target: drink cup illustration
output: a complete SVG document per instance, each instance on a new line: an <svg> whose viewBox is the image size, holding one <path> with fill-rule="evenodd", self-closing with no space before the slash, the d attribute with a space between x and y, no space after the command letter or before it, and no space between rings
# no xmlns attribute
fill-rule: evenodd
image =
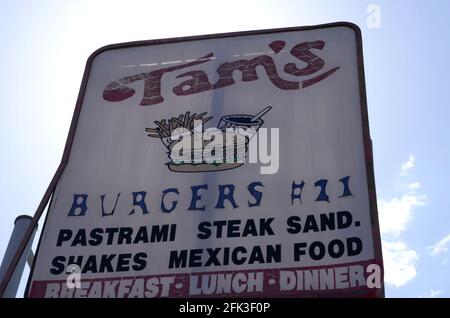
<svg viewBox="0 0 450 318"><path fill-rule="evenodd" d="M255 132L261 127L264 122L261 117L268 112L272 108L269 106L264 109L255 115L241 114L236 114L226 115L221 118L219 123L218 128L224 131L229 128L237 129L241 128L246 129L251 129Z"/></svg>

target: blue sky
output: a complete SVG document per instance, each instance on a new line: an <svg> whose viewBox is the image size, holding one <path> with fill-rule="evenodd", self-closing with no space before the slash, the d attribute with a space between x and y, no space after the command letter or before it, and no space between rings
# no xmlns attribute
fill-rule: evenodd
<svg viewBox="0 0 450 318"><path fill-rule="evenodd" d="M386 270L386 295L390 297L450 297L450 226L448 193L450 148L448 122L450 115L450 81L448 76L450 49L450 1L319 1L227 1L224 7L213 1L30 1L5 2L0 13L0 34L2 41L0 52L2 111L0 117L0 199L2 203L0 230L0 256L4 253L16 215L33 214L60 160L87 57L96 49L107 44L130 41L235 31L310 25L339 21L349 21L358 24L362 29L370 126L374 147L375 172ZM366 11L370 4L376 4L380 10L380 28L370 28L366 22L371 13Z"/></svg>

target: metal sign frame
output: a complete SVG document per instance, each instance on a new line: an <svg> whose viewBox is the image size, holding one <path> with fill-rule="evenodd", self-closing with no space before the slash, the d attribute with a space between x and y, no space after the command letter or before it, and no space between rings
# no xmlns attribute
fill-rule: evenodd
<svg viewBox="0 0 450 318"><path fill-rule="evenodd" d="M11 263L3 280L0 285L0 296L2 296L20 258L32 234L34 228L37 224L53 194L59 180L69 160L72 146L85 94L92 65L95 58L100 54L106 51L118 49L171 43L178 42L187 42L197 40L213 39L265 34L322 29L336 27L344 27L351 28L355 34L358 75L364 151L371 220L374 254L374 258L382 266L382 252L377 207L375 183L372 144L369 128L363 59L362 38L360 28L355 24L348 22L336 22L314 26L294 27L238 32L216 34L173 38L130 42L109 45L102 47L91 54L87 61L73 115L62 158L60 163L35 213L31 223L24 237L20 243L18 250ZM34 262L28 279L24 297L28 297L31 280L34 269ZM384 297L384 283L374 296ZM42 238L41 235L36 252L35 259L37 259ZM43 227L43 231L47 222L47 215Z"/></svg>

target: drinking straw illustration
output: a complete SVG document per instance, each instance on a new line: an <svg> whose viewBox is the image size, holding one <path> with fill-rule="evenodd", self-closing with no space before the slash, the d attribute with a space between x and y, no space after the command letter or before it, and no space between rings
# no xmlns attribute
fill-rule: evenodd
<svg viewBox="0 0 450 318"><path fill-rule="evenodd" d="M256 121L264 115L273 108L270 106L268 106L262 110L251 118L252 123L253 122Z"/></svg>

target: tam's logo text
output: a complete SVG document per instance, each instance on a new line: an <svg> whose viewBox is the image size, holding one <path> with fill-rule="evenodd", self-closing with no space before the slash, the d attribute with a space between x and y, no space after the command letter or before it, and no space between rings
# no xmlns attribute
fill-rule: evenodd
<svg viewBox="0 0 450 318"><path fill-rule="evenodd" d="M284 65L283 70L288 75L300 77L315 75L301 81L294 81L285 79L280 76L273 57L285 53L286 41L276 40L269 44L270 51L260 52L244 53L243 56L258 55L250 59L240 59L220 64L216 71L219 77L215 83L211 83L209 76L204 70L192 70L176 75L176 78L188 78L171 89L176 96L184 96L227 87L236 84L233 75L235 71L241 72L243 82L251 82L259 79L257 71L257 67L262 67L271 83L280 90L296 90L309 87L323 80L338 70L339 66L320 72L325 67L325 61L313 52L325 48L325 42L321 40L299 43L293 46L289 52L294 57L306 65L300 69L296 63L291 62ZM164 75L205 63L217 59L212 52L200 58L184 60L163 62L160 64L173 64L173 66L162 68L149 72L143 72L124 77L107 84L103 92L103 99L112 102L119 102L127 99L135 95L136 91L130 84L142 81L144 85L143 96L140 102L140 106L148 106L162 103L164 99L161 90ZM234 56L240 58L240 53Z"/></svg>

